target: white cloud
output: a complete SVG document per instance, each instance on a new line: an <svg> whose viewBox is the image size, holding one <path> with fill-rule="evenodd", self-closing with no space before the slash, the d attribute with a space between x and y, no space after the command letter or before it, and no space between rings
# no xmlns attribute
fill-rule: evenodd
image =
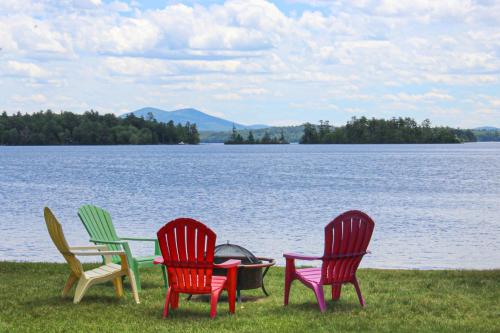
<svg viewBox="0 0 500 333"><path fill-rule="evenodd" d="M104 65L113 73L121 75L126 75L139 77L143 76L160 75L166 75L173 74L173 70L166 61L159 59L138 58L128 57L108 57L104 59Z"/></svg>
<svg viewBox="0 0 500 333"><path fill-rule="evenodd" d="M94 17L89 16L80 18L76 21L80 27L76 32L75 42L81 50L92 51L98 53L109 53L118 55L127 53L142 52L146 51L154 47L160 37L160 28L149 20L133 18L124 18L120 19L112 17L106 17L96 21Z"/></svg>
<svg viewBox="0 0 500 333"><path fill-rule="evenodd" d="M382 0L375 10L376 13L383 15L401 15L418 16L426 18L448 16L459 16L463 17L469 13L474 9L474 5L473 1L467 0L445 0L441 1L427 0L420 0L416 1L412 0Z"/></svg>
<svg viewBox="0 0 500 333"><path fill-rule="evenodd" d="M182 77L177 80L173 79L167 82L162 83L161 87L170 90L196 91L199 92L213 91L222 90L229 90L231 86L226 83L222 82L213 82L211 78L209 78L199 76L192 79L194 80L187 82Z"/></svg>
<svg viewBox="0 0 500 333"><path fill-rule="evenodd" d="M268 90L260 87L247 87L239 90L240 93L246 95L254 95L252 96L263 95L268 94L269 92Z"/></svg>
<svg viewBox="0 0 500 333"><path fill-rule="evenodd" d="M27 96L15 95L10 98L15 102L28 102L43 103L47 102L47 98L45 95L41 94L32 94L34 95Z"/></svg>
<svg viewBox="0 0 500 333"><path fill-rule="evenodd" d="M35 64L26 62L8 61L6 65L6 72L11 75L25 77L36 78L40 78L48 76L48 72L39 66Z"/></svg>
<svg viewBox="0 0 500 333"><path fill-rule="evenodd" d="M500 109L500 99L494 98L490 101L491 103L491 105L495 108Z"/></svg>
<svg viewBox="0 0 500 333"><path fill-rule="evenodd" d="M101 1L97 0L25 1L2 0L0 4L0 70L3 75L0 99L17 105L22 101L11 96L26 96L26 106L37 102L34 91L40 91L48 101L81 108L84 104L109 110L131 109L140 103L151 105L159 101L172 106L188 103L233 117L241 117L241 122L253 123L252 116L265 115L270 122L286 119L328 119L338 122L353 113L371 116L386 116L386 109L407 111L409 115L426 117L450 115L450 122L468 122L474 110L483 110L484 120L496 121L500 92L500 1L455 0L437 1L383 0L291 1L279 7L267 0L230 0L216 4L167 2L163 8L148 8L149 2ZM488 94L489 99L481 101L476 98ZM59 96L71 96L71 100L58 99ZM462 110L452 116L449 110Z"/></svg>
<svg viewBox="0 0 500 333"><path fill-rule="evenodd" d="M275 31L285 18L275 6L259 1L252 3L244 1L231 1L222 6L216 5L207 8L200 6L191 7L181 4L171 5L161 10L145 13L144 17L149 19L161 29L162 33L161 45L169 49L179 49L190 48L196 50L242 50L251 51L271 48L279 38Z"/></svg>
<svg viewBox="0 0 500 333"><path fill-rule="evenodd" d="M114 1L108 5L108 8L113 11L122 12L129 12L132 10L131 8L127 3L119 1Z"/></svg>
<svg viewBox="0 0 500 333"><path fill-rule="evenodd" d="M457 116L462 114L464 112L463 111L457 108L448 108L434 107L431 109L431 113L435 115L444 116Z"/></svg>
<svg viewBox="0 0 500 333"><path fill-rule="evenodd" d="M0 37L1 42L7 41L6 45L2 45L2 48L5 47L5 51L13 52L17 52L21 55L31 57L36 54L43 55L48 55L57 57L63 55L69 55L72 53L71 38L68 33L56 31L49 22L33 18L23 14L14 14L3 18L2 23L0 23L1 30Z"/></svg>
<svg viewBox="0 0 500 333"><path fill-rule="evenodd" d="M232 101L239 100L242 98L239 94L233 93L227 93L223 94L215 94L214 97L216 100L227 101Z"/></svg>
<svg viewBox="0 0 500 333"><path fill-rule="evenodd" d="M450 95L446 92L438 90L432 90L422 94L411 94L402 92L395 94L388 94L384 96L384 98L392 101L399 102L411 102L409 103L422 102L450 101L454 100L454 97Z"/></svg>
<svg viewBox="0 0 500 333"><path fill-rule="evenodd" d="M9 27L5 22L0 22L0 42L1 52L12 51L17 49L17 44L13 35L8 31Z"/></svg>
<svg viewBox="0 0 500 333"><path fill-rule="evenodd" d="M31 13L39 13L43 12L45 6L42 2L34 1L7 0L2 0L0 3L0 13L20 12Z"/></svg>
<svg viewBox="0 0 500 333"><path fill-rule="evenodd" d="M249 50L270 48L271 43L262 32L258 31L232 27L219 27L207 32L202 32L191 37L188 43L189 47L193 49L202 49L206 50L215 49L228 49Z"/></svg>
<svg viewBox="0 0 500 333"><path fill-rule="evenodd" d="M102 4L101 0L67 0L68 3L73 6L77 8L89 9L93 9L100 6Z"/></svg>

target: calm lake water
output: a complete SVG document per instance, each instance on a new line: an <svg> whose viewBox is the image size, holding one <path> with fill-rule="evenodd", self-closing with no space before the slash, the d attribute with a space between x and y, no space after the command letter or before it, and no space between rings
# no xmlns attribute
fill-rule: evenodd
<svg viewBox="0 0 500 333"><path fill-rule="evenodd" d="M340 145L226 146L222 145L168 146L0 147L0 260L37 261L63 261L47 234L43 218L43 206L49 206L62 223L68 240L74 245L87 244L88 236L76 213L79 206L88 203L103 207L110 212L120 235L152 237L163 224L177 217L193 217L210 226L218 234L218 243L229 241L246 247L257 255L275 257L282 264L282 253L289 250L322 254L324 226L341 212L351 209L362 209L375 220L376 225L370 248L372 252L362 263L363 267L432 269L437 268L500 268L500 143L476 143L458 145ZM138 254L150 254L149 247L135 242L132 249Z"/></svg>

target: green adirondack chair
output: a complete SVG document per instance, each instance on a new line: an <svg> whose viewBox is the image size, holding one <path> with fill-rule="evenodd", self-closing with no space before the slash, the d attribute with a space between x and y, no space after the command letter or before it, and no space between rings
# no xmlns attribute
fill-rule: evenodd
<svg viewBox="0 0 500 333"><path fill-rule="evenodd" d="M98 207L91 205L83 205L78 211L78 215L90 236L90 241L97 245L102 244L106 244L111 251L124 251L129 265L132 269L134 274L138 291L141 291L141 284L139 270L140 267L153 267L153 260L161 254L159 247L157 238L118 237L112 222L110 214L106 211ZM133 257L128 241L143 241L154 242L155 251L153 256L139 257ZM167 288L167 277L165 268L162 266L164 284ZM120 263L120 257L116 255L112 257L112 262L116 263Z"/></svg>

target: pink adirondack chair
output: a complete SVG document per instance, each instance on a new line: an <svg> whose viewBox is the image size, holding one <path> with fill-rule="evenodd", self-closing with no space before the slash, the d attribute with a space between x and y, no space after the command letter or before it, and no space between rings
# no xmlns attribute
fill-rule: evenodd
<svg viewBox="0 0 500 333"><path fill-rule="evenodd" d="M314 291L321 313L327 309L324 298L323 285L332 285L332 299L337 301L340 297L342 284L349 283L354 285L361 306L365 307L365 301L362 295L356 276L356 271L363 257L367 253L367 249L374 227L374 221L366 214L360 211L353 210L343 213L337 217L325 227L325 246L323 256L312 256L290 253L285 253L286 262L285 283L284 305L288 305L291 283L296 279ZM311 268L295 269L295 259L300 260L322 260L322 268Z"/></svg>
<svg viewBox="0 0 500 333"><path fill-rule="evenodd" d="M219 295L223 290L227 290L230 313L235 312L237 270L240 260L229 260L220 264L214 264L214 252L216 240L216 234L209 228L202 223L190 218L179 218L168 223L157 232L161 252L163 257L159 257L154 260L154 264L164 264L167 269L169 285L164 306L163 316L167 318L170 305L173 310L178 307L180 293L193 294L211 294L211 308L210 317L214 318L216 314ZM213 268L222 268L227 269L227 276L213 276Z"/></svg>

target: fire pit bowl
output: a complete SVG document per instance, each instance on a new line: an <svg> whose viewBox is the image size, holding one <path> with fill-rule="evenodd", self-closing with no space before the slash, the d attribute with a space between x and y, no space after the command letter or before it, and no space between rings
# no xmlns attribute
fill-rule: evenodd
<svg viewBox="0 0 500 333"><path fill-rule="evenodd" d="M242 301L241 300L240 290L245 290L261 288L265 295L269 295L264 286L264 277L271 266L275 265L275 260L271 258L257 257L253 255L250 251L240 246L228 243L226 244L222 244L215 247L214 263L218 264L230 259L237 259L242 261L238 268L237 287L238 302ZM221 269L214 269L214 275L225 275L227 270Z"/></svg>

